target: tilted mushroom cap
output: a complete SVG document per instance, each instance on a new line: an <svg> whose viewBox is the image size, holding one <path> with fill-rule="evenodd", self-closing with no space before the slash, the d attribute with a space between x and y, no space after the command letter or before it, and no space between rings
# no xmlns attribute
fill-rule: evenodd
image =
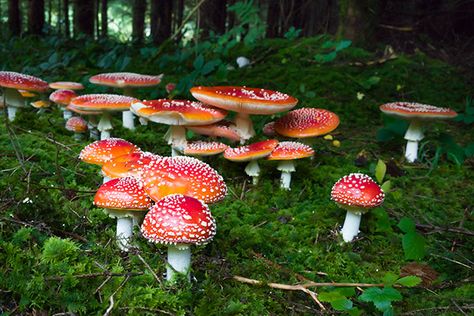
<svg viewBox="0 0 474 316"><path fill-rule="evenodd" d="M49 88L48 83L36 77L28 75L15 72L7 71L0 71L0 87L10 88L19 90L19 89L23 90L41 92L46 92Z"/></svg>
<svg viewBox="0 0 474 316"><path fill-rule="evenodd" d="M79 159L85 162L98 165L102 165L106 162L117 157L135 152L140 152L140 149L135 145L125 140L118 138L108 138L110 139L99 140L92 143L88 145L80 152Z"/></svg>
<svg viewBox="0 0 474 316"><path fill-rule="evenodd" d="M225 151L229 146L225 144L218 142L193 141L195 142L188 142L184 150L184 155L190 155L205 156L216 155L221 153Z"/></svg>
<svg viewBox="0 0 474 316"><path fill-rule="evenodd" d="M367 175L359 173L353 173L343 177L334 184L331 193L331 199L337 203L342 207L349 210L355 210L359 212L364 212L371 208L377 207L383 203L385 195L380 186Z"/></svg>
<svg viewBox="0 0 474 316"><path fill-rule="evenodd" d="M309 108L301 108L288 113L276 121L275 126L275 131L279 134L288 137L301 138L317 136L326 134L336 129L339 124L339 117L334 113L325 109Z"/></svg>
<svg viewBox="0 0 474 316"><path fill-rule="evenodd" d="M119 156L106 162L102 166L102 173L106 176L110 178L129 177L127 176L139 177L141 169L146 166L153 160L160 159L161 157L157 155L147 152L135 152Z"/></svg>
<svg viewBox="0 0 474 316"><path fill-rule="evenodd" d="M79 117L72 117L68 119L65 126L67 130L72 131L78 133L83 133L87 131L88 127L87 128L87 123L83 118Z"/></svg>
<svg viewBox="0 0 474 316"><path fill-rule="evenodd" d="M194 244L198 245L206 243L212 239L216 232L216 223L207 205L195 198L178 194L173 194L165 197L157 202L146 215L142 224L141 229L142 235L149 240L156 243L167 244Z"/></svg>
<svg viewBox="0 0 474 316"><path fill-rule="evenodd" d="M139 100L131 97L121 95L109 94L89 94L87 95L83 95L72 99L70 105L80 110L91 111L125 111L129 110L131 104Z"/></svg>
<svg viewBox="0 0 474 316"><path fill-rule="evenodd" d="M132 177L121 178L113 179L101 185L101 186L96 193L94 199L94 205L100 207L109 209L120 210L139 211L146 210L151 207L152 203L150 197L146 194L140 181Z"/></svg>
<svg viewBox="0 0 474 316"><path fill-rule="evenodd" d="M52 89L59 89L76 90L80 90L84 89L84 87L81 83L75 82L62 81L58 82L54 82L49 84L49 87Z"/></svg>
<svg viewBox="0 0 474 316"><path fill-rule="evenodd" d="M228 139L232 141L239 141L240 137L236 130L231 127L231 122L223 120L213 124L208 125L194 126L186 126L186 128L196 133L201 135L205 135L213 137L220 137Z"/></svg>
<svg viewBox="0 0 474 316"><path fill-rule="evenodd" d="M232 161L247 161L254 160L268 156L275 149L278 144L278 140L266 140L263 141L235 148L229 148L225 150L224 155L225 158Z"/></svg>
<svg viewBox="0 0 474 316"><path fill-rule="evenodd" d="M60 105L69 105L72 99L78 96L77 95L73 90L60 89L62 90L57 90L50 94L49 99L53 102Z"/></svg>
<svg viewBox="0 0 474 316"><path fill-rule="evenodd" d="M297 142L286 141L284 142L280 142L267 158L269 160L289 160L305 158L310 157L314 155L314 150L310 146Z"/></svg>
<svg viewBox="0 0 474 316"><path fill-rule="evenodd" d="M434 106L425 104L418 103L404 102L394 102L392 103L387 103L380 106L380 110L386 114L393 115L405 118L424 119L436 118L440 119L447 118L453 118L457 116L456 112L448 108Z"/></svg>
<svg viewBox="0 0 474 316"><path fill-rule="evenodd" d="M38 95L30 91L25 90L21 90L21 89L17 91L21 94L22 97L27 98L32 98L37 96Z"/></svg>
<svg viewBox="0 0 474 316"><path fill-rule="evenodd" d="M131 109L137 116L143 117L151 121L169 125L207 125L222 120L227 115L226 111L212 107L208 105L198 102L186 100L179 100L159 99L140 102L132 104Z"/></svg>
<svg viewBox="0 0 474 316"><path fill-rule="evenodd" d="M49 101L39 100L37 101L29 103L35 108L39 109L43 108L47 108L50 107L50 103Z"/></svg>
<svg viewBox="0 0 474 316"><path fill-rule="evenodd" d="M294 107L298 101L297 99L281 92L263 89L233 86L220 86L208 87L198 86L192 88L190 91L195 98L204 103L228 110L242 113L253 114L272 114L288 110Z"/></svg>
<svg viewBox="0 0 474 316"><path fill-rule="evenodd" d="M207 164L195 158L183 156L177 156L173 157L165 157L153 161L142 169L141 176L143 180L146 191L153 200L157 201L169 194L182 194L196 198L206 203L214 203L224 199L227 192L227 188L223 179L214 169Z"/></svg>
<svg viewBox="0 0 474 316"><path fill-rule="evenodd" d="M90 77L89 81L94 84L106 86L122 88L129 87L142 87L153 86L157 85L161 82L162 74L157 76L137 74L138 73L122 72L115 73L106 73L100 74Z"/></svg>

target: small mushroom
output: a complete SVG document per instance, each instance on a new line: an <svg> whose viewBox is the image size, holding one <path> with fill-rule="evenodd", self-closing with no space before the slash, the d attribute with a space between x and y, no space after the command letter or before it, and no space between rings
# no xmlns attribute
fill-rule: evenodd
<svg viewBox="0 0 474 316"><path fill-rule="evenodd" d="M76 140L80 140L82 138L82 134L86 133L88 129L87 124L87 123L83 118L79 117L72 117L67 120L67 121L65 126L67 130L74 132L74 137Z"/></svg>
<svg viewBox="0 0 474 316"><path fill-rule="evenodd" d="M225 144L218 142L193 141L195 142L188 142L185 147L183 153L190 156L206 156L217 155L223 153L229 146Z"/></svg>
<svg viewBox="0 0 474 316"><path fill-rule="evenodd" d="M177 273L189 276L189 272L191 265L191 251L190 247L193 245L201 245L209 242L214 236L216 232L216 223L207 205L201 201L197 199L179 194L173 194L165 197L156 203L145 216L141 229L142 235L151 242L168 245L167 272L166 277L168 281L173 281Z"/></svg>
<svg viewBox="0 0 474 316"><path fill-rule="evenodd" d="M67 108L73 98L77 97L77 94L72 90L65 89L61 89L55 91L50 94L49 99L54 103L58 105L63 112L63 117L65 120L69 119L72 115L71 111Z"/></svg>
<svg viewBox="0 0 474 316"><path fill-rule="evenodd" d="M383 203L385 195L381 188L372 178L367 175L359 173L353 173L343 177L334 184L331 193L331 199L336 202L339 206L347 211L345 220L341 231L344 241L348 242L352 241L359 231L360 222L362 214L368 212L371 208L375 208Z"/></svg>
<svg viewBox="0 0 474 316"><path fill-rule="evenodd" d="M197 134L209 136L213 138L221 137L230 140L228 141L236 142L240 140L240 136L236 131L235 126L231 122L226 120L223 120L216 123L208 125L194 126L186 126L187 129Z"/></svg>
<svg viewBox="0 0 474 316"><path fill-rule="evenodd" d="M51 89L58 90L63 90L61 89L70 90L83 90L84 88L84 86L80 83L76 82L64 81L60 81L58 82L54 82L49 84L49 86Z"/></svg>

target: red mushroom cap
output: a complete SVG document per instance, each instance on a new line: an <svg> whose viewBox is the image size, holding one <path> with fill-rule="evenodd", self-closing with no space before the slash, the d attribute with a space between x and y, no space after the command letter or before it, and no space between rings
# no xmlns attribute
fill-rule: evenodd
<svg viewBox="0 0 474 316"><path fill-rule="evenodd" d="M262 130L264 135L269 136L267 137L272 137L278 134L276 133L275 128L275 122L273 121L274 122L270 122L264 125Z"/></svg>
<svg viewBox="0 0 474 316"><path fill-rule="evenodd" d="M71 105L68 105L65 109L75 113L82 115L100 115L104 113L101 111L87 111L81 110Z"/></svg>
<svg viewBox="0 0 474 316"><path fill-rule="evenodd" d="M146 194L140 181L132 177L121 178L113 179L101 185L101 186L96 193L94 199L94 205L100 207L110 209L130 210L135 211L141 211L146 210L151 207L152 203L151 199Z"/></svg>
<svg viewBox="0 0 474 316"><path fill-rule="evenodd" d="M275 149L278 144L278 140L266 140L263 141L235 148L229 148L225 150L224 155L225 158L232 161L245 161L256 160L268 156Z"/></svg>
<svg viewBox="0 0 474 316"><path fill-rule="evenodd" d="M284 142L280 142L267 158L269 160L289 160L305 158L310 157L314 155L314 150L310 146L297 142L286 141Z"/></svg>
<svg viewBox="0 0 474 316"><path fill-rule="evenodd" d="M60 89L62 90L57 90L50 94L49 99L53 102L60 105L65 105L65 106L69 105L72 99L78 96L77 95L73 90Z"/></svg>
<svg viewBox="0 0 474 316"><path fill-rule="evenodd" d="M271 114L289 110L297 104L297 99L281 92L257 88L253 88L234 86L223 86L207 87L199 86L191 88L190 92L195 98L204 103L228 110L238 112L252 114Z"/></svg>
<svg viewBox="0 0 474 316"><path fill-rule="evenodd" d="M394 115L406 118L426 119L435 118L452 118L457 116L457 113L449 108L439 107L434 106L425 104L418 103L404 102L395 102L391 103L387 103L380 106L381 111L387 114Z"/></svg>
<svg viewBox="0 0 474 316"><path fill-rule="evenodd" d="M214 123L223 119L228 114L224 110L215 108L205 104L198 102L186 100L178 100L160 99L158 100L153 100L140 102L132 104L132 112L139 116L146 118L151 121L169 125L205 125Z"/></svg>
<svg viewBox="0 0 474 316"><path fill-rule="evenodd" d="M205 156L216 155L221 153L225 151L229 146L225 144L218 142L193 141L195 142L188 142L184 150L184 155L192 155Z"/></svg>
<svg viewBox="0 0 474 316"><path fill-rule="evenodd" d="M149 240L156 243L167 244L194 244L198 245L206 243L212 239L216 232L216 223L207 205L197 199L179 194L173 194L165 197L157 202L146 215L142 224L141 229L142 235Z"/></svg>
<svg viewBox="0 0 474 316"><path fill-rule="evenodd" d="M167 92L167 93L171 93L176 87L176 84L174 83L169 83L167 84L166 84L165 88Z"/></svg>
<svg viewBox="0 0 474 316"><path fill-rule="evenodd" d="M116 73L106 73L100 74L90 77L89 81L94 84L106 86L122 88L129 87L145 87L158 85L161 81L162 75L155 76L126 72L118 72Z"/></svg>
<svg viewBox="0 0 474 316"><path fill-rule="evenodd" d="M77 97L71 100L70 105L80 110L91 111L126 111L130 109L130 105L135 102L138 102L138 99L131 97L121 95L109 94L90 94Z"/></svg>
<svg viewBox="0 0 474 316"><path fill-rule="evenodd" d="M301 138L317 136L326 134L336 129L339 124L339 117L334 113L325 109L307 108L301 108L288 113L276 121L275 126L275 131L279 134L288 137Z"/></svg>
<svg viewBox="0 0 474 316"><path fill-rule="evenodd" d="M68 119L66 123L66 129L73 132L78 133L84 133L87 131L88 127L87 128L87 123L83 118L79 117L72 117Z"/></svg>
<svg viewBox="0 0 474 316"><path fill-rule="evenodd" d="M207 164L197 159L184 156L177 156L175 157L165 157L153 161L142 169L141 174L141 178L143 179L146 191L153 200L157 201L169 194L182 194L196 198L206 203L214 203L220 201L225 197L227 190L224 180L214 169Z"/></svg>
<svg viewBox="0 0 474 316"><path fill-rule="evenodd" d="M59 89L76 90L80 90L84 89L84 86L80 83L76 82L60 81L58 82L54 82L49 84L49 87L52 89Z"/></svg>
<svg viewBox="0 0 474 316"><path fill-rule="evenodd" d="M28 75L15 72L5 71L0 71L0 86L5 88L18 89L30 91L43 92L47 91L49 88L48 83L36 77Z"/></svg>
<svg viewBox="0 0 474 316"><path fill-rule="evenodd" d="M383 203L385 195L380 186L367 175L359 173L353 173L343 177L334 184L331 193L331 199L347 210L351 210L359 212L366 212L368 209L376 207Z"/></svg>
<svg viewBox="0 0 474 316"><path fill-rule="evenodd" d="M110 139L99 140L92 143L88 145L80 152L79 159L87 163L101 165L110 160L120 156L135 152L140 152L140 149L135 145L125 140L118 138L108 138Z"/></svg>
<svg viewBox="0 0 474 316"><path fill-rule="evenodd" d="M163 158L159 156L148 152L135 152L119 156L106 162L102 166L102 173L106 176L110 178L115 178L132 176L135 177L140 177L140 171L152 161Z"/></svg>
<svg viewBox="0 0 474 316"><path fill-rule="evenodd" d="M186 126L186 128L196 133L201 135L205 135L213 137L220 137L228 139L232 141L239 141L240 137L236 130L232 128L231 122L223 120L216 123L208 125L194 126Z"/></svg>

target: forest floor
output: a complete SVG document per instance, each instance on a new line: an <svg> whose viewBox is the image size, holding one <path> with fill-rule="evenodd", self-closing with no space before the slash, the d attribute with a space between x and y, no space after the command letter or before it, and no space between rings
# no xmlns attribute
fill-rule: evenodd
<svg viewBox="0 0 474 316"><path fill-rule="evenodd" d="M313 57L321 52L321 39L266 40L251 48L238 48L221 60L230 63L241 53L252 60L250 67L230 70L220 77L212 73L194 77L195 85L243 85L278 90L299 98L298 106L325 108L338 114L342 123L331 135L341 143L339 148L321 137L313 140L316 157L298 162L290 191L279 190L279 172L272 161L263 161L260 182L255 187L244 173L244 165L229 162L219 156L205 160L223 175L230 192L223 202L210 206L217 223L217 234L210 244L193 249L191 284L184 280L172 285L164 283L166 249L138 237L133 241L139 249L125 255L120 253L114 240L115 221L92 205L94 191L103 183L98 167L78 161L78 154L91 140L75 141L65 127L60 111L55 108L39 115L32 109L22 109L8 131L1 114L0 136L0 312L5 314L50 315L57 313L83 314L242 315L310 315L328 313L372 314L391 313L390 304L397 315L443 314L448 315L470 314L474 311L473 260L473 232L474 160L472 156L474 125L459 121L434 122L427 127L421 150L421 161L410 165L403 159L403 122L389 120L380 113L379 105L386 102L405 100L450 107L462 114L466 111L466 98L474 95L474 85L461 75L458 69L422 54L406 55L388 51L378 54L351 47L341 50L333 61L319 62ZM87 83L87 78L95 73L122 70L151 74L164 72L163 84L157 89L138 90L137 97L148 98L166 97L164 84L177 81L197 68L195 55L179 63L152 61L146 49L130 48L108 57L114 47L61 43L52 43L6 43L0 52L5 60L4 70L25 72L49 81L77 80L86 85L86 93L107 91ZM331 185L350 172L363 172L375 177L375 166L380 159L385 162L391 187L382 206L363 216L357 241L342 244L338 232L346 213L330 200ZM155 124L140 126L133 132L122 129L117 115L113 135L131 141L144 150L168 156L169 149L162 137L167 128ZM342 282L379 284L375 292L361 286L276 289L266 286L267 282L291 285L313 282ZM412 288L394 287L396 294L389 290L400 275L419 275L424 282ZM258 134L254 140L264 139L261 127L277 117L255 116L254 123ZM260 286L240 282L236 276L262 281ZM180 97L191 98L185 91Z"/></svg>

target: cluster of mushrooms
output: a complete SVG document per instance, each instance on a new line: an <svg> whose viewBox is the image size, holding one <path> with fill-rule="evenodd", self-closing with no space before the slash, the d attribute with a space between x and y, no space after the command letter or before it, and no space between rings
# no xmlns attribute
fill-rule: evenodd
<svg viewBox="0 0 474 316"><path fill-rule="evenodd" d="M314 156L314 150L309 145L290 139L304 139L326 135L336 129L340 122L336 114L326 109L308 108L293 109L298 103L297 99L284 93L265 89L233 86L194 87L189 91L198 101L166 99L139 100L131 96L133 88L160 84L161 76L151 76L129 73L110 73L90 77L90 83L123 89L124 95L106 94L89 94L77 96L73 90L83 88L79 83L59 82L49 85L40 79L27 75L2 71L0 75L0 85L3 91L3 105L8 107L8 119L14 120L16 109L25 105L25 91L43 93L50 88L58 89L49 96L51 101L64 107L64 118L68 119L67 125L72 130L79 125L82 130L95 126L101 133L100 139L85 147L80 154L80 160L100 166L105 181L95 195L94 204L105 209L111 217L117 218L117 240L120 250L130 250L134 225L140 225L141 235L153 242L168 244L168 258L167 279L171 280L176 272L188 274L190 266L190 244L206 244L216 233L216 224L207 204L218 202L225 197L227 190L222 176L207 164L194 157L222 154L225 159L248 163L245 170L256 185L260 172L258 159L278 160L281 173L281 188L290 190L291 173L295 171L295 160ZM366 174L352 173L341 178L332 188L331 199L348 212L341 231L344 242L350 242L358 235L361 215L383 203L385 195L380 186ZM417 103L395 102L381 105L380 110L386 114L395 116L411 121L405 136L407 142L405 157L409 163L417 160L418 144L423 137L423 125L427 120L454 118L457 114L454 110ZM123 126L134 130L134 115L138 116L142 124L149 122L170 125L165 137L171 147L171 157L163 157L143 151L128 141L111 137L111 112L123 112ZM289 111L275 121L264 125L263 134L272 138L244 145L256 134L249 115L271 115ZM187 141L186 130L211 137L211 141ZM234 148L216 140L219 136L231 142L240 142L240 146ZM88 124L80 117L71 117L70 111L90 117ZM233 121L225 120L229 110L236 113ZM93 116L101 116L98 124ZM167 92L175 87L169 84ZM281 142L275 138L287 138Z"/></svg>

